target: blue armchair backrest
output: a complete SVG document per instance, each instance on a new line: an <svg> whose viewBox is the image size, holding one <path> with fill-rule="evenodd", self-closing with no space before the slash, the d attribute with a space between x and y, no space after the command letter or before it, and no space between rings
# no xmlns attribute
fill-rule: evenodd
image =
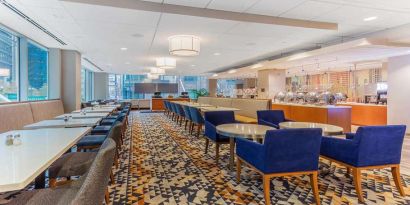
<svg viewBox="0 0 410 205"><path fill-rule="evenodd" d="M175 104L171 102L169 102L169 106L171 110L171 111L175 113L176 112L175 109L175 105L174 107Z"/></svg>
<svg viewBox="0 0 410 205"><path fill-rule="evenodd" d="M267 131L264 143L264 167L266 172L284 172L307 171L317 170L318 166L321 142L322 134L322 129L313 128L309 128L305 129L288 129Z"/></svg>
<svg viewBox="0 0 410 205"><path fill-rule="evenodd" d="M183 116L185 116L185 113L183 108L182 105L178 104L175 104L175 105L178 115Z"/></svg>
<svg viewBox="0 0 410 205"><path fill-rule="evenodd" d="M211 111L209 112L205 112L205 121L206 121L215 126L221 125L222 124L235 123L235 119L234 112L232 111Z"/></svg>
<svg viewBox="0 0 410 205"><path fill-rule="evenodd" d="M185 117L190 120L192 120L192 118L190 112L189 107L185 105L182 106L185 113Z"/></svg>
<svg viewBox="0 0 410 205"><path fill-rule="evenodd" d="M163 101L164 107L168 109L168 101Z"/></svg>
<svg viewBox="0 0 410 205"><path fill-rule="evenodd" d="M358 166L370 166L390 164L399 164L401 159L401 154L402 146L405 134L406 126L404 125L390 125L386 126L373 126L359 127L353 139L353 142L358 144L358 155L357 162Z"/></svg>
<svg viewBox="0 0 410 205"><path fill-rule="evenodd" d="M204 122L204 120L198 108L193 107L189 107L189 111L191 118L192 121L198 124L203 124Z"/></svg>
<svg viewBox="0 0 410 205"><path fill-rule="evenodd" d="M256 112L258 113L257 114L258 122L260 122L260 120L263 120L274 124L277 125L280 123L285 121L285 116L283 111L281 110L260 110Z"/></svg>

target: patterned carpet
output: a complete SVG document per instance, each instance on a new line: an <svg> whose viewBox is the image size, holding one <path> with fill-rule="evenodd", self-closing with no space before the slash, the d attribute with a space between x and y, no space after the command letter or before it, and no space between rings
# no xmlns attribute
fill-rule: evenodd
<svg viewBox="0 0 410 205"><path fill-rule="evenodd" d="M220 165L216 166L214 162L214 145L210 147L209 154L204 154L205 140L190 135L161 113L146 113L132 112L130 119L132 125L128 132L125 148L122 153L120 167L115 170L116 183L110 187L111 204L193 204L264 204L262 184L261 177L250 169L244 168L242 172L242 180L239 185L235 179L235 172L230 172L227 167L228 159L228 145L222 147ZM321 174L319 178L320 197L322 204L358 204L354 187L352 185L352 177L345 177L346 170L332 162L331 168L325 160L320 163L324 168L330 170L330 174ZM367 204L410 204L410 197L401 197L396 189L390 171L386 170L365 171L362 175L362 184ZM308 177L282 177L271 180L271 198L272 204L313 204L313 197ZM410 195L410 177L402 175L402 179L404 183L406 195Z"/></svg>

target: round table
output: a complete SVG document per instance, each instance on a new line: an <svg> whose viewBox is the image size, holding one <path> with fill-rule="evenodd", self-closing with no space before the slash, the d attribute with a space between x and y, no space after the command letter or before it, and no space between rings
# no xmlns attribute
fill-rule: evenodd
<svg viewBox="0 0 410 205"><path fill-rule="evenodd" d="M233 170L234 158L234 154L235 142L234 138L238 137L241 138L251 139L256 140L260 140L264 139L267 130L274 130L275 128L263 125L253 124L249 124L233 123L231 124L224 124L216 126L216 132L220 135L226 136L230 138L230 159L229 166L231 170Z"/></svg>
<svg viewBox="0 0 410 205"><path fill-rule="evenodd" d="M281 122L283 123L279 123L280 130L281 129L285 129L304 128L321 128L324 135L339 135L343 134L343 128L338 126L327 124L318 123L306 122Z"/></svg>

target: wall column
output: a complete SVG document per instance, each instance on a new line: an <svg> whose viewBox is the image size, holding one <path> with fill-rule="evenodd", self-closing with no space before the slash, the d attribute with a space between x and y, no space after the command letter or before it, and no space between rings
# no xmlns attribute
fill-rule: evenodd
<svg viewBox="0 0 410 205"><path fill-rule="evenodd" d="M107 73L99 72L95 72L94 75L94 99L99 100L99 99L104 100L109 98L108 93L108 75Z"/></svg>
<svg viewBox="0 0 410 205"><path fill-rule="evenodd" d="M410 54L405 56L401 56L389 58L387 68L388 66L388 83L387 122L389 124L402 124L407 125L407 133L410 133L410 118L407 111L410 110L410 60Z"/></svg>
<svg viewBox="0 0 410 205"><path fill-rule="evenodd" d="M212 97L216 97L217 91L217 79L208 79L209 92L209 96Z"/></svg>
<svg viewBox="0 0 410 205"><path fill-rule="evenodd" d="M259 70L258 73L258 81L257 79L258 87L258 98L263 99L272 99L276 93L286 91L285 89L286 85L286 71L281 69L282 70L276 69L267 69L265 70Z"/></svg>
<svg viewBox="0 0 410 205"><path fill-rule="evenodd" d="M78 51L68 50L61 50L61 63L62 85L62 98L64 105L65 112L68 113L81 108L81 55Z"/></svg>
<svg viewBox="0 0 410 205"><path fill-rule="evenodd" d="M49 79L49 99L60 99L61 97L61 87L62 83L61 68L61 50L57 48L50 48L49 51L49 75L48 73Z"/></svg>

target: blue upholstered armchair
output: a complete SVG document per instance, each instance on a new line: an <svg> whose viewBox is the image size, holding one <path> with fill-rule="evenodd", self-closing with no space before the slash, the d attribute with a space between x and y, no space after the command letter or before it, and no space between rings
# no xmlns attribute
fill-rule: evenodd
<svg viewBox="0 0 410 205"><path fill-rule="evenodd" d="M206 142L205 153L207 153L208 148L209 144L209 140L212 140L215 144L216 142L216 163L218 163L219 157L219 145L222 144L228 144L229 142L229 138L221 135L217 134L216 130L216 126L223 124L236 123L233 111L211 111L209 112L205 112L205 132Z"/></svg>
<svg viewBox="0 0 410 205"><path fill-rule="evenodd" d="M319 157L322 134L322 129L287 129L285 130L275 130L267 131L264 142L265 143L261 144L245 139L240 138L236 138L237 171L237 180L240 181L241 166L242 162L251 166L263 176L263 180L265 197L265 204L270 204L270 179L277 176L298 175L309 175L310 177L316 204L320 203L318 192L318 186L317 181Z"/></svg>
<svg viewBox="0 0 410 205"><path fill-rule="evenodd" d="M191 132L192 133L195 127L196 125L197 127L197 129L196 136L199 137L202 127L204 124L204 119L199 109L194 107L188 107L187 105L188 109L188 113L189 113L191 117L192 123L190 128Z"/></svg>
<svg viewBox="0 0 410 205"><path fill-rule="evenodd" d="M359 201L364 202L364 199L362 195L360 181L361 179L360 174L363 169L385 168L387 167L391 168L392 172L397 188L402 195L404 195L403 189L400 182L400 173L399 168L401 157L401 153L406 127L403 125L390 125L388 126L375 126L359 127L356 134L350 133L346 134L346 139L333 138L329 137L323 137L321 148L321 156L332 161L339 163L347 167L348 174L352 168L355 186Z"/></svg>
<svg viewBox="0 0 410 205"><path fill-rule="evenodd" d="M289 121L291 120L286 119L283 111L281 110L258 110L257 113L258 124L263 125L265 125L273 127L279 129L279 123Z"/></svg>

